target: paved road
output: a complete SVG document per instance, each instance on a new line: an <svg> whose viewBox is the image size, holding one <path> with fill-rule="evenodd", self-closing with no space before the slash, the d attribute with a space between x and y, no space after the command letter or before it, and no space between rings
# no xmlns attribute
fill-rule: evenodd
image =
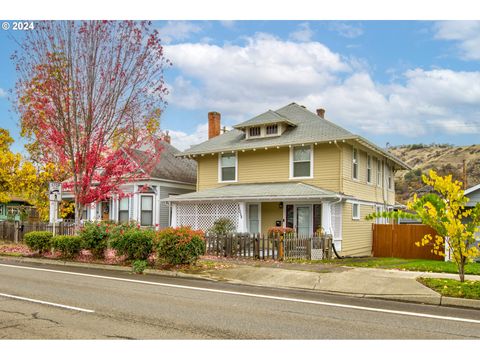
<svg viewBox="0 0 480 360"><path fill-rule="evenodd" d="M0 261L0 337L7 339L458 339L480 339L480 311L328 295L312 292L245 286L198 280L164 277L156 275L136 275L115 271L72 268L62 266L22 264L11 261Z"/></svg>

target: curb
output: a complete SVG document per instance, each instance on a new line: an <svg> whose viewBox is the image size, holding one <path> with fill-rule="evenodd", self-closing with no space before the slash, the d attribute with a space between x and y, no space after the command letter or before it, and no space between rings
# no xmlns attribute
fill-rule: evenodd
<svg viewBox="0 0 480 360"><path fill-rule="evenodd" d="M0 260L8 260L20 263L31 263L53 265L59 265L75 267L92 269L111 270L132 273L132 268L128 266L96 264L92 263L83 263L68 261L49 259L15 257L0 255ZM200 275L194 274L188 274L176 271L161 270L153 269L146 269L143 274L166 276L171 277L198 279L213 281L217 281L217 280Z"/></svg>
<svg viewBox="0 0 480 360"><path fill-rule="evenodd" d="M441 306L467 308L480 309L480 300L446 297L439 294L430 296L422 295L387 295L356 293L351 293L323 290L318 290L306 288L288 286L276 287L281 288L297 290L304 290L327 294L340 295L352 297L375 299L413 303L425 304ZM120 271L125 272L132 273L131 267L126 266L83 263L59 260L34 258L15 257L0 255L0 260L7 260L20 263L31 263L53 265L59 265L83 268ZM161 270L153 269L146 269L143 273L151 275L160 275L160 276L197 279L215 282L223 281L234 284L243 284L251 286L265 287L266 286L239 280L221 280L203 275L193 274L188 274L176 271Z"/></svg>

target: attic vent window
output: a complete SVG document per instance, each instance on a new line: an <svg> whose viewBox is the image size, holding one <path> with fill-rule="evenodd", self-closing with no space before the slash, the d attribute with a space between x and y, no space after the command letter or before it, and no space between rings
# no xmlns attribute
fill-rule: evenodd
<svg viewBox="0 0 480 360"><path fill-rule="evenodd" d="M278 125L276 124L272 125L270 125L266 126L266 134L269 135L277 135L278 133Z"/></svg>
<svg viewBox="0 0 480 360"><path fill-rule="evenodd" d="M249 130L249 136L251 137L260 136L261 134L261 128L259 127L251 127Z"/></svg>

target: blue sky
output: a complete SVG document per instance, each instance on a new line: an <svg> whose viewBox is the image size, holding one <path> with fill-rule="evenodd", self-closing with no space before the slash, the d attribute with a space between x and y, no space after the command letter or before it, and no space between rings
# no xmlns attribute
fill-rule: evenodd
<svg viewBox="0 0 480 360"><path fill-rule="evenodd" d="M216 110L222 114L222 125L230 126L270 109L274 110L292 102L304 105L313 112L320 107L325 108L328 119L383 146L388 142L392 145L423 142L449 143L463 145L476 143L480 130L480 22L468 21L237 21L172 21L154 21L162 36L166 56L173 61L173 66L166 69L165 78L170 91L167 108L162 118L162 128L171 132L174 145L182 149L206 139L207 112ZM21 33L0 30L0 126L8 128L16 140L15 151L22 151L22 142L19 136L18 119L8 99L8 91L14 86L16 74L10 56L16 45L10 36L19 37Z"/></svg>

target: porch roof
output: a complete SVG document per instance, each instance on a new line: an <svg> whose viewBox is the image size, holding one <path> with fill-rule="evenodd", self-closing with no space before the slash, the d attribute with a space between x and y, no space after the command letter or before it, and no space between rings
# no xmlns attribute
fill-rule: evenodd
<svg viewBox="0 0 480 360"><path fill-rule="evenodd" d="M160 200L174 203L179 202L225 201L270 200L283 201L287 200L330 199L347 199L353 197L323 189L318 187L302 183L281 182L279 183L264 183L242 184L231 184L220 187L181 195L173 196Z"/></svg>

